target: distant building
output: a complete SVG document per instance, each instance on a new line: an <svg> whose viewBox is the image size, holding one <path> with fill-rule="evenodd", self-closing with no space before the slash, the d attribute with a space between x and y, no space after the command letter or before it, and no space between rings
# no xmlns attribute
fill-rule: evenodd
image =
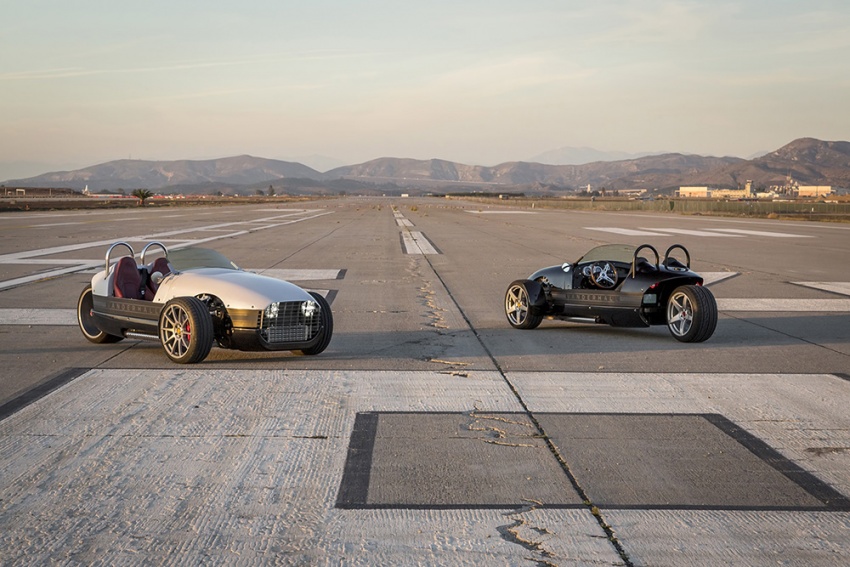
<svg viewBox="0 0 850 567"><path fill-rule="evenodd" d="M744 189L718 189L705 186L683 186L679 188L679 197L686 198L703 198L726 199L750 199L758 197L753 188L753 181L747 180Z"/></svg>
<svg viewBox="0 0 850 567"><path fill-rule="evenodd" d="M701 187L693 186L683 186L679 188L679 196L685 198L707 198L711 197L712 191L709 187L705 186Z"/></svg>
<svg viewBox="0 0 850 567"><path fill-rule="evenodd" d="M746 190L734 189L713 189L710 194L711 197L717 199L739 199L748 198L749 196Z"/></svg>
<svg viewBox="0 0 850 567"><path fill-rule="evenodd" d="M797 186L797 196L801 198L814 198L829 195L833 193L833 186Z"/></svg>

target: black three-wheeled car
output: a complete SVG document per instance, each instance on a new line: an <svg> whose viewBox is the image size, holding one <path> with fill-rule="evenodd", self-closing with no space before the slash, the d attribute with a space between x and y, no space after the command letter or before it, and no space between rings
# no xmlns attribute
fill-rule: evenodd
<svg viewBox="0 0 850 567"><path fill-rule="evenodd" d="M588 321L621 327L644 327L666 324L675 339L684 342L702 342L711 337L716 328L718 316L717 304L711 292L703 286L703 278L690 270L690 253L678 243L668 248L662 261L657 250L649 244L639 245L611 244L596 247L575 262L544 268L534 273L527 279L514 281L508 287L505 298L505 313L510 324L517 329L535 329L544 318ZM684 262L674 257L674 253L684 257Z"/></svg>

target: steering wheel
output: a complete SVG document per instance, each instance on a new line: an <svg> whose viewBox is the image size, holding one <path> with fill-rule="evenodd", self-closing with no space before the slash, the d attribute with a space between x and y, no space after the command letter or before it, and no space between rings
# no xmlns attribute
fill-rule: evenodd
<svg viewBox="0 0 850 567"><path fill-rule="evenodd" d="M611 262L605 261L597 261L592 264L590 272L590 277L593 284L602 289L613 289L616 285L618 281L618 275L616 267Z"/></svg>

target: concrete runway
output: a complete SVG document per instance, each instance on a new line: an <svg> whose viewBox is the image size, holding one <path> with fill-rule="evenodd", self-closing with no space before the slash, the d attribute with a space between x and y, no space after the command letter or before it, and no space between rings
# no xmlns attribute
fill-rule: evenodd
<svg viewBox="0 0 850 567"><path fill-rule="evenodd" d="M432 198L353 198L278 205L3 214L0 223L0 564L567 565L847 565L850 561L850 233L849 225L650 214L523 210ZM323 292L332 302L336 330L329 348L316 358L283 353L243 353L215 348L204 362L191 366L172 365L156 343L127 340L111 345L90 345L75 326L75 301L115 240L129 240L138 252L146 241L213 247L241 266ZM718 301L721 317L714 336L703 344L680 344L664 326L635 330L549 320L533 331L512 330L505 318L502 299L509 283L545 266L575 260L596 244L615 243L684 244Z"/></svg>

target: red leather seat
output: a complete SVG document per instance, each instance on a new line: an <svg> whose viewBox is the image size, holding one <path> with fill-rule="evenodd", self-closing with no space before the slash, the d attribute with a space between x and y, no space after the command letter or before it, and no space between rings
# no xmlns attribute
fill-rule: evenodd
<svg viewBox="0 0 850 567"><path fill-rule="evenodd" d="M171 268L165 257L160 257L154 261L150 269L150 273L151 275L159 271L164 277L165 276L171 273ZM146 299L153 299L159 285L153 282L151 278L148 278L146 284L149 291L146 294Z"/></svg>
<svg viewBox="0 0 850 567"><path fill-rule="evenodd" d="M118 260L114 269L113 282L114 293L115 297L130 299L144 299L148 300L152 299L153 294L142 294L143 285L141 274L133 257L125 256Z"/></svg>

